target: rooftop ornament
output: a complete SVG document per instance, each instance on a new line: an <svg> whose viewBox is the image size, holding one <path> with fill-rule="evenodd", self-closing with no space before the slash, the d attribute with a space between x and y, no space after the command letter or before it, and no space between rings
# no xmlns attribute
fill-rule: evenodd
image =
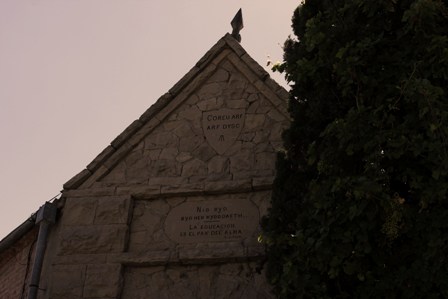
<svg viewBox="0 0 448 299"><path fill-rule="evenodd" d="M239 10L233 19L232 18L231 25L233 30L232 32L232 36L239 42L241 42L241 35L239 34L240 30L244 28L243 23L242 12L241 7Z"/></svg>

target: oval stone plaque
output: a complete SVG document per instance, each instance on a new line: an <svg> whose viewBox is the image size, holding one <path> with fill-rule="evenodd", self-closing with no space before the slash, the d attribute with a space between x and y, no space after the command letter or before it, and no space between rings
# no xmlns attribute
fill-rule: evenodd
<svg viewBox="0 0 448 299"><path fill-rule="evenodd" d="M212 242L235 241L242 240L253 235L259 223L259 213L258 209L251 201L243 199L226 199L222 200L214 200L187 202L181 204L173 208L167 216L164 225L165 232L169 238L178 243L203 243Z"/></svg>

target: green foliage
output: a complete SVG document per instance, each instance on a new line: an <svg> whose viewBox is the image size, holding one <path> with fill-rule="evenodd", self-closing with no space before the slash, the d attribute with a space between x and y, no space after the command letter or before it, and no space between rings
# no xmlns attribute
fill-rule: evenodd
<svg viewBox="0 0 448 299"><path fill-rule="evenodd" d="M308 0L294 12L293 29L297 39L289 39L285 44L284 64L275 67L284 73L291 86L289 109L292 119L291 127L284 134L285 154L279 154L270 214L263 220L264 236L268 251L268 278L279 298L448 298L448 10L448 0Z"/></svg>

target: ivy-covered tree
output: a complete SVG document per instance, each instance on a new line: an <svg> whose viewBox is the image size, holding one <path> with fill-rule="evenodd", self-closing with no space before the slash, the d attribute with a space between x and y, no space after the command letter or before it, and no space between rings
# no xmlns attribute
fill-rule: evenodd
<svg viewBox="0 0 448 299"><path fill-rule="evenodd" d="M279 155L271 209L263 224L268 253L267 272L278 298L448 298L448 0L307 0L294 12L293 25L295 37L285 41L284 63L276 67L284 73L291 86L289 109L292 120L291 127L284 134L285 153Z"/></svg>

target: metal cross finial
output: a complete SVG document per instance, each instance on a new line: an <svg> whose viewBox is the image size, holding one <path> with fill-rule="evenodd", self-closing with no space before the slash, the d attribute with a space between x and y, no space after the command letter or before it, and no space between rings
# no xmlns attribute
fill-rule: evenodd
<svg viewBox="0 0 448 299"><path fill-rule="evenodd" d="M232 18L231 25L233 30L232 32L232 36L239 42L241 42L241 36L239 33L242 28L243 30L243 23L242 12L241 7L239 10L233 19Z"/></svg>

